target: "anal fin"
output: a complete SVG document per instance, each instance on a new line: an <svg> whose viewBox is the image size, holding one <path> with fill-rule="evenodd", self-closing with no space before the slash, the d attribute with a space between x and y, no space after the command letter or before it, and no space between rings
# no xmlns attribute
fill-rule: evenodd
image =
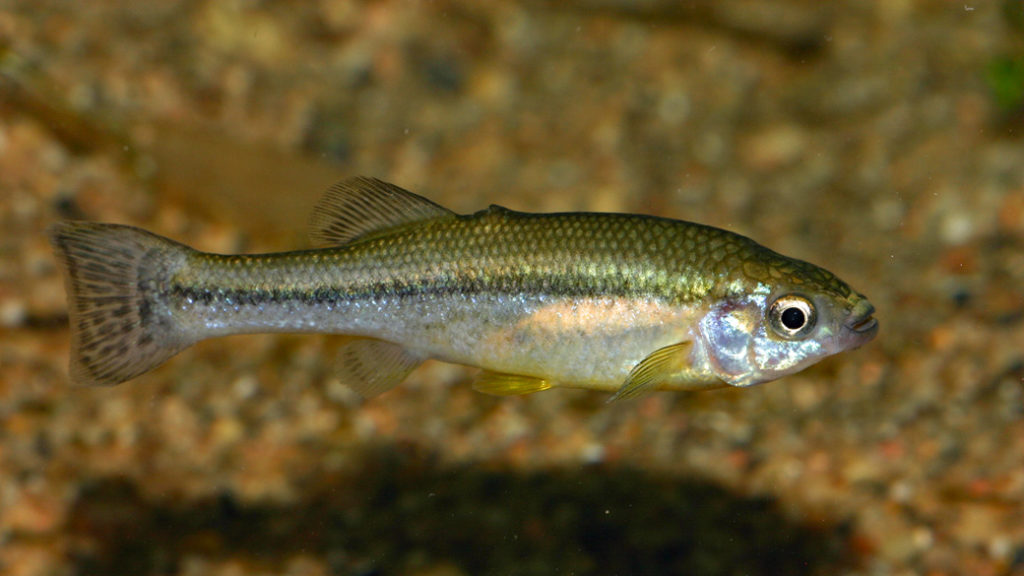
<svg viewBox="0 0 1024 576"><path fill-rule="evenodd" d="M523 395L550 389L553 385L548 381L537 377L495 372L484 370L478 375L473 384L473 389L486 394L507 396L514 395Z"/></svg>
<svg viewBox="0 0 1024 576"><path fill-rule="evenodd" d="M418 366L426 359L422 356L411 352L399 345L378 340L366 339L355 339L343 345L338 352L336 369L341 381L365 398L373 397L389 390L400 383Z"/></svg>

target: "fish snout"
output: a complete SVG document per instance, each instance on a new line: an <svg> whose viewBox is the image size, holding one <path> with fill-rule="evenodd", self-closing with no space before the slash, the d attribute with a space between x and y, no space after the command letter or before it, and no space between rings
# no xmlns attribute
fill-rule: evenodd
<svg viewBox="0 0 1024 576"><path fill-rule="evenodd" d="M876 309L866 298L860 298L852 308L844 322L839 336L841 348L846 349L856 348L866 343L874 338L878 331L879 325L878 321L873 315Z"/></svg>

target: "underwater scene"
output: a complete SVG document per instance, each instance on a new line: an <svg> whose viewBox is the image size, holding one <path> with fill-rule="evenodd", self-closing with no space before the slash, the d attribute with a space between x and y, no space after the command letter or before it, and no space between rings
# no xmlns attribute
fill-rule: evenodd
<svg viewBox="0 0 1024 576"><path fill-rule="evenodd" d="M7 576L668 575L1024 576L1024 1L530 0L102 1L10 0L0 3L0 574Z"/></svg>

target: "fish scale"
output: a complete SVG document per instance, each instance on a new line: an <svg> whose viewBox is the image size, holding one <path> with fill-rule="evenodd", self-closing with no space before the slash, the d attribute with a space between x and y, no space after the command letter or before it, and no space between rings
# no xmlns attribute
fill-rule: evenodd
<svg viewBox="0 0 1024 576"><path fill-rule="evenodd" d="M870 303L836 276L817 266L776 253L743 236L704 225L643 215L588 213L529 214L494 206L475 214L458 215L422 197L378 180L357 177L332 187L314 211L312 237L327 248L248 256L204 253L129 226L59 222L50 234L66 277L72 321L72 378L89 383L112 384L138 376L194 342L221 335L260 332L321 332L358 336L340 353L339 376L358 391L371 396L395 385L427 357L483 368L475 386L483 391L509 394L526 393L561 385L616 391L619 399L658 389L691 390L769 381L870 340L877 330Z"/></svg>

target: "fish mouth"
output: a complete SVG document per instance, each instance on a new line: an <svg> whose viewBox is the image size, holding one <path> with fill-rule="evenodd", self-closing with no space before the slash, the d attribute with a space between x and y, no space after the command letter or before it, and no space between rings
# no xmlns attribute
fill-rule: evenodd
<svg viewBox="0 0 1024 576"><path fill-rule="evenodd" d="M875 309L873 305L865 299L860 299L852 309L843 325L847 329L852 332L853 340L857 340L857 345L862 344L873 338L878 329L878 320L873 316Z"/></svg>
<svg viewBox="0 0 1024 576"><path fill-rule="evenodd" d="M868 316L854 321L848 321L846 327L858 333L864 333L876 328L878 324L877 319L872 316Z"/></svg>

